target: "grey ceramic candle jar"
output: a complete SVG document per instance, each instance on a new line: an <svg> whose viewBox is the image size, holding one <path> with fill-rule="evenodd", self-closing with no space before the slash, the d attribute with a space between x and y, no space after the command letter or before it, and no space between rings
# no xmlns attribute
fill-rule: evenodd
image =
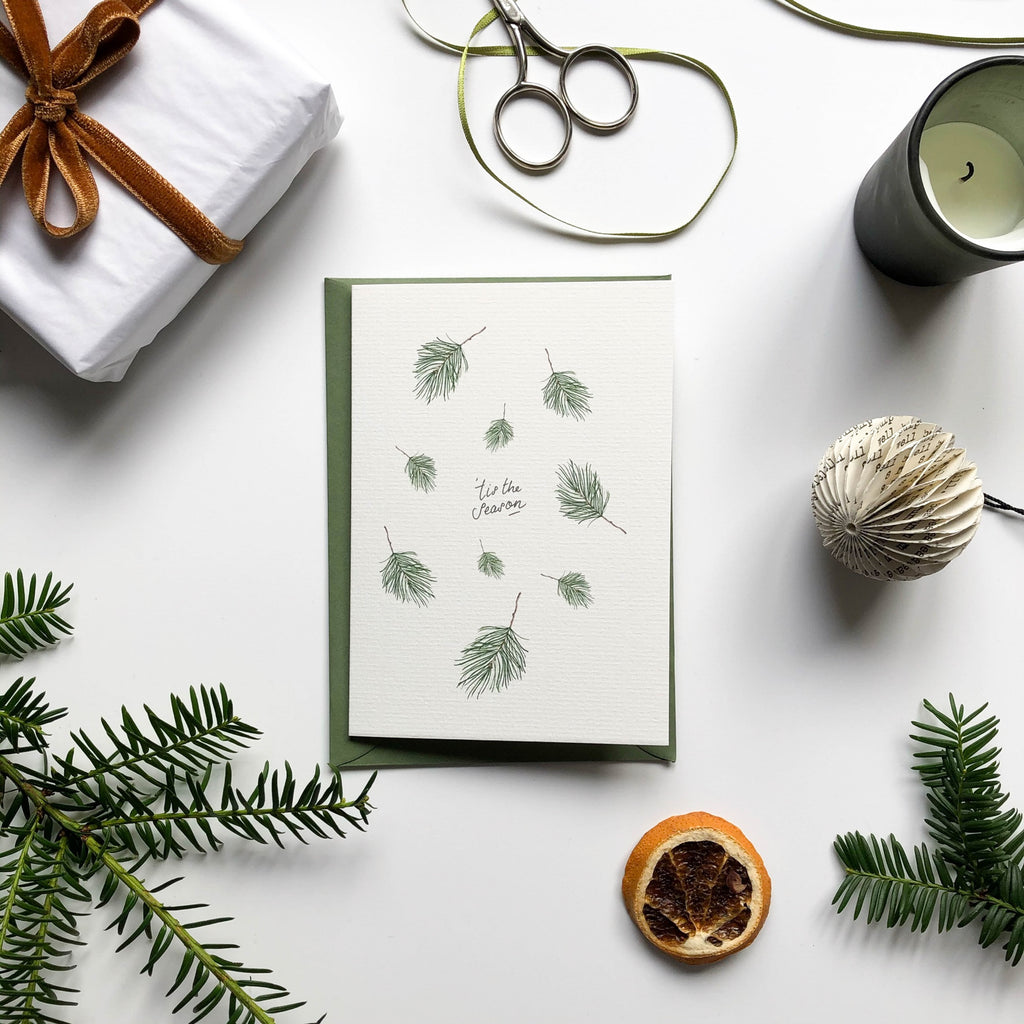
<svg viewBox="0 0 1024 1024"><path fill-rule="evenodd" d="M1024 57L1007 55L983 59L957 70L933 91L916 115L869 171L859 189L853 211L857 241L868 260L889 277L911 285L935 285L949 282L1024 259Z"/></svg>

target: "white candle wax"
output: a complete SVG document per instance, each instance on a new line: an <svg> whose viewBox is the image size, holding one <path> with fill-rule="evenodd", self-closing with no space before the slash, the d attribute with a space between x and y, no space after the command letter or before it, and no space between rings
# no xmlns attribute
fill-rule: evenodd
<svg viewBox="0 0 1024 1024"><path fill-rule="evenodd" d="M922 133L920 147L921 174L929 200L950 227L964 237L987 247L1009 251L1024 249L1024 163L1014 148L1004 137L988 128L970 122L950 122L929 127Z"/></svg>

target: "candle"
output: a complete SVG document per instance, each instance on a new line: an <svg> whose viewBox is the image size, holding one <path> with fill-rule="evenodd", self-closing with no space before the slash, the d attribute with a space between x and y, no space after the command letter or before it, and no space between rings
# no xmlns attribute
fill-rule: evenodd
<svg viewBox="0 0 1024 1024"><path fill-rule="evenodd" d="M1024 57L1002 56L977 61L955 72L934 90L919 111L867 174L860 186L854 208L854 225L858 243L869 261L890 277L908 284L931 285L951 282L982 271L1024 259Z"/></svg>

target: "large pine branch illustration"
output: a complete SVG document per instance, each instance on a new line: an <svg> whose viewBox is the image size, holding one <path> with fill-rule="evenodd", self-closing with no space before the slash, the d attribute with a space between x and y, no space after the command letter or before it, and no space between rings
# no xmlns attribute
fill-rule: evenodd
<svg viewBox="0 0 1024 1024"><path fill-rule="evenodd" d="M96 743L84 731L72 732L73 747L64 757L47 755L46 727L67 715L65 709L54 709L21 678L0 695L0 774L3 829L0 865L0 1020L42 1024L62 1024L61 1009L75 1005L76 990L66 983L73 949L84 944L77 924L93 906L92 882L99 881L98 907L114 907L112 926L120 937L119 951L139 941L150 947L142 972L150 975L165 956L177 955L180 964L169 994L198 1021L219 1008L219 1018L230 1024L271 1024L275 1016L304 1005L259 969L224 953L238 947L201 938L209 927L231 919L204 914L205 903L174 904L166 899L169 883L150 887L138 872L146 861L220 849L228 833L254 842L282 844L283 837L344 836L347 825L361 830L370 810L367 785L354 800L344 798L339 773L323 778L317 768L307 783L299 784L287 764L282 772L264 767L251 791L233 785L228 759L259 736L259 731L239 719L224 688L191 690L187 697L171 696L171 716L163 718L147 708L144 723L122 709L118 725L100 721L104 739Z"/></svg>
<svg viewBox="0 0 1024 1024"><path fill-rule="evenodd" d="M436 466L433 458L422 453L411 455L396 445L396 449L406 458L405 471L414 489L429 492L435 488L437 473Z"/></svg>
<svg viewBox="0 0 1024 1024"><path fill-rule="evenodd" d="M450 339L435 338L419 347L414 368L414 375L416 379L415 395L429 403L438 398L446 400L450 397L463 373L468 370L468 360L464 352L464 345L485 330L485 325L461 342L455 342Z"/></svg>
<svg viewBox="0 0 1024 1024"><path fill-rule="evenodd" d="M384 528L390 550L390 554L380 572L382 587L385 592L404 603L413 603L425 607L434 596L432 585L435 579L431 571L421 562L413 551L395 551L386 525Z"/></svg>
<svg viewBox="0 0 1024 1024"><path fill-rule="evenodd" d="M462 652L455 664L462 670L459 685L467 690L468 695L477 697L486 692L500 692L512 682L521 678L525 672L527 650L513 627L521 595L521 591L516 598L511 620L507 626L481 626L476 637Z"/></svg>
<svg viewBox="0 0 1024 1024"><path fill-rule="evenodd" d="M545 348L550 374L544 386L542 397L545 406L561 416L583 420L591 411L590 405L591 393L573 371L555 371L551 359L549 351Z"/></svg>
<svg viewBox="0 0 1024 1024"><path fill-rule="evenodd" d="M982 718L986 704L967 715L950 693L948 714L926 701L924 705L934 720L913 723L921 732L910 737L923 747L915 755L915 768L927 790L929 814L925 821L936 848L923 843L914 849L912 859L893 834L886 840L853 832L837 837L833 845L846 873L832 901L840 913L852 904L855 919L863 912L869 922L884 921L887 927L902 925L924 932L933 921L939 931L980 921L979 943L985 948L1001 940L1006 959L1016 965L1024 955L1024 835L1021 812L1007 805L1009 796L1001 790L995 742L999 721L993 716Z"/></svg>
<svg viewBox="0 0 1024 1024"><path fill-rule="evenodd" d="M582 524L601 519L621 532L625 534L625 530L604 515L610 500L610 492L603 487L596 471L588 464L580 466L571 460L557 469L558 481L556 496L559 502L561 514L572 521Z"/></svg>
<svg viewBox="0 0 1024 1024"><path fill-rule="evenodd" d="M593 603L593 599L590 584L582 573L577 571L568 571L559 578L542 573L541 576L556 582L557 593L571 608L587 608Z"/></svg>

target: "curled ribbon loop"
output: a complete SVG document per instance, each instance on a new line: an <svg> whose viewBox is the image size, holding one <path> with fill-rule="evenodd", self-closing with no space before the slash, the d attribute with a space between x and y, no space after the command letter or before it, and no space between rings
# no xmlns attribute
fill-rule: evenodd
<svg viewBox="0 0 1024 1024"><path fill-rule="evenodd" d="M38 0L1 0L12 29L0 25L0 58L27 80L26 103L16 111L0 134L0 184L20 152L22 156L22 179L27 203L36 221L53 237L69 237L88 227L98 214L99 196L87 153L203 259L212 264L228 263L242 249L242 242L228 238L195 206L137 154L99 123L78 110L79 89L126 56L139 38L139 16L157 0L101 0L71 32L51 50ZM45 217L51 170L56 170L67 186L76 208L72 225L56 226Z"/></svg>

